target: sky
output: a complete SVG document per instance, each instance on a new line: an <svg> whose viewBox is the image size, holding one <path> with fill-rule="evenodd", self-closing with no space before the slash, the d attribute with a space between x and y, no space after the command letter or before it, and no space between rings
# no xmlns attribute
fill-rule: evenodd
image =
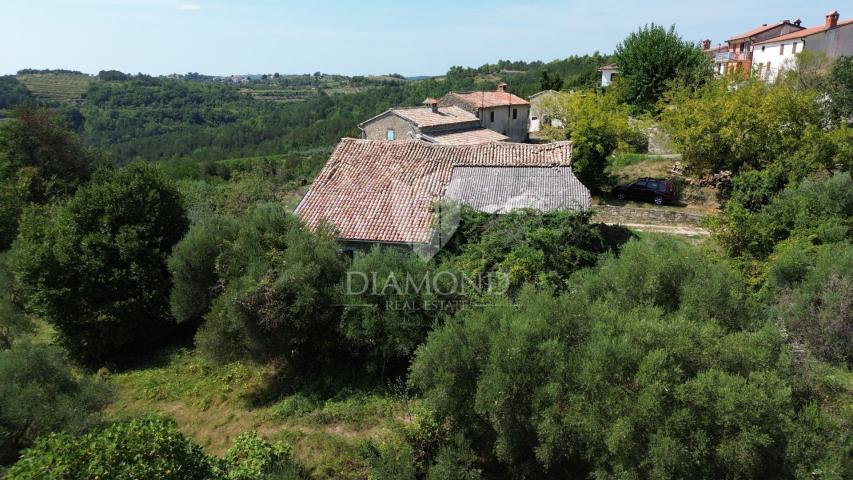
<svg viewBox="0 0 853 480"><path fill-rule="evenodd" d="M702 1L657 0L642 2L621 0L573 1L541 0L432 0L424 3L401 0L239 0L0 0L0 22L3 39L0 43L0 74L9 74L23 68L62 68L92 73L109 69L153 75L194 72L215 75L258 73L312 73L316 71L354 75L398 73L408 76L443 74L452 65L477 66L502 59L548 61L597 51L609 54L626 35L647 23L673 25L686 40L700 41L708 37L716 45L732 35L766 23L801 18L805 26L823 24L825 13L838 8L843 19L853 17L853 7L846 13L840 0Z"/></svg>

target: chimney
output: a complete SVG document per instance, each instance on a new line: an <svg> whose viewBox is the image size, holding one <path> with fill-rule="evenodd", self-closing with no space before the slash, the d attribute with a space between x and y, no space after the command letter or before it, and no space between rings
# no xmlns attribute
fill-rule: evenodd
<svg viewBox="0 0 853 480"><path fill-rule="evenodd" d="M507 84L503 82L500 82L497 86L497 91L500 92L506 92L507 90Z"/></svg>
<svg viewBox="0 0 853 480"><path fill-rule="evenodd" d="M801 26L802 20L798 18L792 23L796 26Z"/></svg>
<svg viewBox="0 0 853 480"><path fill-rule="evenodd" d="M433 113L438 113L438 109L439 103L436 99L432 98L428 98L424 100L423 104L427 106L431 109Z"/></svg>
<svg viewBox="0 0 853 480"><path fill-rule="evenodd" d="M826 18L825 25L828 28L833 28L837 26L838 21L839 17L839 13L837 11L833 11L829 13L828 13L825 18Z"/></svg>
<svg viewBox="0 0 853 480"><path fill-rule="evenodd" d="M703 49L706 50L710 49L711 45L711 40L709 39L707 39L703 41Z"/></svg>

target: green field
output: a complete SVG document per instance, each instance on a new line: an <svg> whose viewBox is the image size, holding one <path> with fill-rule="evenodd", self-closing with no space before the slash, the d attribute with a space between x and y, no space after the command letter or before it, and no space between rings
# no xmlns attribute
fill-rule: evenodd
<svg viewBox="0 0 853 480"><path fill-rule="evenodd" d="M84 75L60 74L24 74L16 77L34 96L42 100L58 102L80 100L95 77Z"/></svg>

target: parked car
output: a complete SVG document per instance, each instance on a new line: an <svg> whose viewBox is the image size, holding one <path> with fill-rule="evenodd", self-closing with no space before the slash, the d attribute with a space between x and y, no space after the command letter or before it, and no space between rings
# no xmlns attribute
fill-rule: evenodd
<svg viewBox="0 0 853 480"><path fill-rule="evenodd" d="M665 203L670 203L675 200L676 194L674 185L671 181L663 179L641 178L631 183L615 187L612 191L613 195L619 200L632 199L652 201L657 205L661 205Z"/></svg>

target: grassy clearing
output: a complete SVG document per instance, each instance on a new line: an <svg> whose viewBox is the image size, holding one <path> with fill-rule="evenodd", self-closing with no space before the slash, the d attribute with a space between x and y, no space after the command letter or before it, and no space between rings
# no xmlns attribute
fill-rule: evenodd
<svg viewBox="0 0 853 480"><path fill-rule="evenodd" d="M81 99L83 95L88 89L90 84L95 79L86 75L56 74L27 74L16 77L34 96L40 99L50 101L69 101Z"/></svg>
<svg viewBox="0 0 853 480"><path fill-rule="evenodd" d="M671 173L676 159L654 155L631 153L613 154L608 160L606 172L613 180L613 186L627 183L642 177L667 178L674 180L680 193L680 203L678 207L690 212L706 214L718 211L720 206L716 190L712 188L691 186L683 182L683 178ZM626 201L625 206L636 208L660 208L648 202ZM607 198L596 199L610 204L611 199Z"/></svg>
<svg viewBox="0 0 853 480"><path fill-rule="evenodd" d="M220 366L210 364L193 352L182 349L152 361L150 365L124 372L109 375L109 381L117 388L116 401L106 410L109 419L121 419L152 413L167 415L175 419L182 430L201 444L209 453L220 454L225 452L236 435L253 429L270 440L284 440L293 446L295 459L317 479L367 479L366 466L361 459L364 446L370 439L383 439L407 423L419 406L419 401L381 391L371 392L343 390L334 397L325 399L308 393L295 393L269 405L255 406L252 401L253 395L262 390L275 372L272 367L237 363Z"/></svg>

